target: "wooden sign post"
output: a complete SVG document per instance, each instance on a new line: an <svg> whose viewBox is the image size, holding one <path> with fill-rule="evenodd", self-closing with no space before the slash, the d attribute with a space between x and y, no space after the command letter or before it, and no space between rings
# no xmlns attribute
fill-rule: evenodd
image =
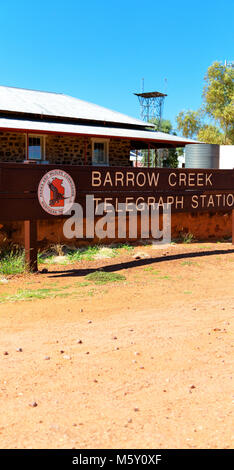
<svg viewBox="0 0 234 470"><path fill-rule="evenodd" d="M232 212L232 241L234 245L234 170L190 169L144 168L102 167L66 165L47 165L7 163L0 163L0 222L24 221L25 237L25 251L26 263L31 271L37 271L37 220L70 217L62 212L63 206L69 201L77 202L85 209L86 196L92 195L96 204L103 203L107 205L111 204L117 209L119 203L124 203L126 207L134 203L137 207L143 203L149 206L155 204L161 205L165 204L170 205L172 213L179 212Z"/></svg>
<svg viewBox="0 0 234 470"><path fill-rule="evenodd" d="M24 221L24 234L25 256L25 261L28 268L31 272L35 272L38 271L37 254L37 221L33 220L28 220Z"/></svg>

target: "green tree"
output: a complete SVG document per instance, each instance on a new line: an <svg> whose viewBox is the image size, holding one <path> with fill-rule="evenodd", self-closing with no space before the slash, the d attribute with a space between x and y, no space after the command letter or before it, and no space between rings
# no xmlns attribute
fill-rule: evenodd
<svg viewBox="0 0 234 470"><path fill-rule="evenodd" d="M209 125L204 125L199 131L197 135L197 137L200 142L211 143L215 143L221 145L223 145L225 142L224 136L222 132L215 126Z"/></svg>
<svg viewBox="0 0 234 470"><path fill-rule="evenodd" d="M197 135L197 134L201 127L200 112L198 111L181 111L177 116L176 118L178 130L182 132L184 137L188 138L192 138Z"/></svg>
<svg viewBox="0 0 234 470"><path fill-rule="evenodd" d="M157 119L152 119L149 121L155 125L155 131L160 132L168 133L171 134L172 132L172 124L170 120L164 119L161 120Z"/></svg>
<svg viewBox="0 0 234 470"><path fill-rule="evenodd" d="M204 78L205 82L202 95L203 101L201 108L197 111L180 112L176 118L178 130L186 137L192 138L196 137L200 140L207 143L230 144L234 144L234 71L232 67L224 65L218 62L214 62L208 69Z"/></svg>
<svg viewBox="0 0 234 470"><path fill-rule="evenodd" d="M234 121L234 68L223 65L216 61L212 66L209 67L205 76L205 85L203 91L204 110L207 115L217 123L223 132L224 136L224 143L227 143L233 135Z"/></svg>

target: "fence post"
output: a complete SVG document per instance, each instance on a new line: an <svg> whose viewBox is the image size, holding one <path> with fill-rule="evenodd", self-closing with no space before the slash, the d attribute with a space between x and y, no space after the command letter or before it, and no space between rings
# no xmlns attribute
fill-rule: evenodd
<svg viewBox="0 0 234 470"><path fill-rule="evenodd" d="M25 221L24 222L24 232L25 254L25 261L28 267L28 268L31 272L35 272L38 271L37 258L37 221L35 220L27 220Z"/></svg>

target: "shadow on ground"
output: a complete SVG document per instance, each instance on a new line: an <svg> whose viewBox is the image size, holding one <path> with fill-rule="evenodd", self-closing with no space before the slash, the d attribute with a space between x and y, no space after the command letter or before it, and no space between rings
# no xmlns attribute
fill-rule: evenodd
<svg viewBox="0 0 234 470"><path fill-rule="evenodd" d="M97 268L81 269L59 270L48 273L50 277L62 278L63 277L81 277L96 271L101 270L105 272L114 272L137 267L146 266L150 265L154 263L160 263L166 261L171 261L184 259L191 258L198 258L207 256L222 255L227 254L234 253L234 249L229 249L227 250L217 250L196 252L184 253L165 256L165 255L158 257L136 260L124 262L103 266Z"/></svg>

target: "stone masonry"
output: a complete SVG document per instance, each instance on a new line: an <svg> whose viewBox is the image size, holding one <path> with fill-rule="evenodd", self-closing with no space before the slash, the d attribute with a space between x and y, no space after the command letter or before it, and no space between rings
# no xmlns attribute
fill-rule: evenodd
<svg viewBox="0 0 234 470"><path fill-rule="evenodd" d="M0 132L0 161L5 162L20 162L24 161L25 157L25 145L26 141L25 134L20 133Z"/></svg>
<svg viewBox="0 0 234 470"><path fill-rule="evenodd" d="M90 137L78 136L55 135L49 134L45 136L45 143L46 153L45 158L49 163L58 164L85 165L85 153L86 155L86 165L92 165L92 142ZM25 160L26 156L26 137L24 133L0 132L0 161L5 162L21 162ZM129 160L131 144L129 140L119 139L109 139L109 166L130 166Z"/></svg>

